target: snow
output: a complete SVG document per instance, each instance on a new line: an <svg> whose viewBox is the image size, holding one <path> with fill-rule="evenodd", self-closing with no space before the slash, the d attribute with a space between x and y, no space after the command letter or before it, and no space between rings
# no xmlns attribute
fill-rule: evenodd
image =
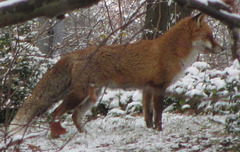
<svg viewBox="0 0 240 152"><path fill-rule="evenodd" d="M203 70L210 68L210 65L208 63L204 62L196 62L192 64L192 67L195 67L200 69Z"/></svg>
<svg viewBox="0 0 240 152"><path fill-rule="evenodd" d="M221 151L224 147L218 147L228 138L231 140L238 140L240 139L224 133L224 126L217 123L210 122L209 120L213 120L220 121L225 120L226 117L222 116L212 116L208 117L204 116L192 116L164 113L163 118L163 131L161 132L146 128L143 117L138 116L134 117L129 116L123 117L108 116L106 117L100 117L95 120L88 122L85 127L86 132L79 133L72 123L68 121L67 128L68 133L57 139L49 139L49 136L42 136L43 131L50 130L46 124L40 128L36 127L31 130L41 134L39 137L29 139L25 139L24 143L21 144L20 149L23 151L33 151L29 147L33 145L44 151L54 152L55 151L63 151L74 152L85 151L90 152L111 151L160 151L164 152L173 151L217 151ZM2 148L4 145L2 142L1 144Z"/></svg>
<svg viewBox="0 0 240 152"><path fill-rule="evenodd" d="M127 113L135 113L136 111L139 112L137 109L142 109L141 106L142 108L142 103L140 102L132 102L128 104L126 110Z"/></svg>
<svg viewBox="0 0 240 152"><path fill-rule="evenodd" d="M188 104L186 104L181 107L182 109L183 110L191 108L190 107L190 105Z"/></svg>
<svg viewBox="0 0 240 152"><path fill-rule="evenodd" d="M208 4L208 0L196 0L199 2L207 6Z"/></svg>
<svg viewBox="0 0 240 152"><path fill-rule="evenodd" d="M141 95L140 96L138 95L141 94L141 91L137 90L136 91L124 90L116 90L108 89L104 95L101 101L102 103L111 101L110 106L110 108L114 108L119 107L119 103L120 101L126 104L126 103L129 99L131 96L134 100L135 101L141 101L142 98Z"/></svg>
<svg viewBox="0 0 240 152"><path fill-rule="evenodd" d="M177 82L168 88L168 92L180 94L183 94L189 97L194 97L195 95L204 96L208 96L204 93L207 92L211 92L215 89L217 94L225 95L230 93L234 93L227 87L233 87L234 91L234 92L238 92L238 88L233 86L239 85L240 83L240 65L239 63L236 59L231 66L227 67L223 70L210 69L210 66L205 62L195 62L191 67L187 68L185 72L185 76L177 81ZM213 95L212 93L210 96Z"/></svg>
<svg viewBox="0 0 240 152"><path fill-rule="evenodd" d="M192 97L191 98L195 96L200 96L202 95L207 96L204 94L203 93L201 90L196 89L193 89L188 91L185 93L188 97Z"/></svg>
<svg viewBox="0 0 240 152"><path fill-rule="evenodd" d="M118 108L115 108L111 110L108 112L109 117L110 116L121 116L125 114L125 111L122 110Z"/></svg>
<svg viewBox="0 0 240 152"><path fill-rule="evenodd" d="M16 3L21 3L19 2L28 1L26 0L8 0L6 1L0 2L0 8L3 7L11 6L12 5Z"/></svg>
<svg viewBox="0 0 240 152"><path fill-rule="evenodd" d="M219 78L213 78L212 80L211 78L212 85L216 86L216 90L219 90L225 87L226 86L225 81Z"/></svg>
<svg viewBox="0 0 240 152"><path fill-rule="evenodd" d="M235 18L240 19L240 15L235 13L228 13L230 12L223 10L221 10L219 11L230 17L234 17Z"/></svg>
<svg viewBox="0 0 240 152"><path fill-rule="evenodd" d="M225 5L227 5L221 0L209 0L209 2L215 3L219 3Z"/></svg>
<svg viewBox="0 0 240 152"><path fill-rule="evenodd" d="M228 5L226 4L221 0L195 0L207 6L209 3L216 3L224 5Z"/></svg>

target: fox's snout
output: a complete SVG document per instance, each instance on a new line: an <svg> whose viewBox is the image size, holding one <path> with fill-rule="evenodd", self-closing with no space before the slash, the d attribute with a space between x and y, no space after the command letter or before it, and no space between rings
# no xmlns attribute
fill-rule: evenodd
<svg viewBox="0 0 240 152"><path fill-rule="evenodd" d="M204 53L219 53L223 51L224 49L217 41L213 40L211 41L209 41L205 42L205 48Z"/></svg>

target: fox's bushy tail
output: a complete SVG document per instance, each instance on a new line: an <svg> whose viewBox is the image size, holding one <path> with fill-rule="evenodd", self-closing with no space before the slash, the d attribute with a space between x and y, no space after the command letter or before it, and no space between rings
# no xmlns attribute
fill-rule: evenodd
<svg viewBox="0 0 240 152"><path fill-rule="evenodd" d="M34 117L39 116L46 112L49 107L58 101L65 96L70 92L69 89L71 82L71 65L67 57L65 57L57 62L54 67L49 70L43 77L39 82L38 84L32 93L32 95L28 97L23 105L18 111L9 128L10 134L23 134L25 129L30 123Z"/></svg>

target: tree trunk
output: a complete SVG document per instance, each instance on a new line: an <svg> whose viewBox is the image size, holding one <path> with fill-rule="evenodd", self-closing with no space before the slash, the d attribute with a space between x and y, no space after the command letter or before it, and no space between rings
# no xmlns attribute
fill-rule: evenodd
<svg viewBox="0 0 240 152"><path fill-rule="evenodd" d="M52 26L51 21L45 18L40 18L38 19L39 23L39 26L42 27L41 31L41 34L38 39L37 45L42 53L47 55L50 56L57 54L61 54L65 52L62 52L61 45L63 41L64 37L64 20L59 21L58 20L56 25Z"/></svg>
<svg viewBox="0 0 240 152"><path fill-rule="evenodd" d="M191 9L183 8L178 5L174 2L165 1L157 0L147 0L147 11L146 16L144 29L146 30L145 34L143 35L143 39L154 39L158 37L164 32L167 30L178 21L185 17L190 15L192 10Z"/></svg>
<svg viewBox="0 0 240 152"><path fill-rule="evenodd" d="M234 28L236 29L231 30L232 34L231 32L232 36L232 41L233 41L231 46L232 56L233 60L238 59L240 62L240 40L239 42L240 38L240 29Z"/></svg>

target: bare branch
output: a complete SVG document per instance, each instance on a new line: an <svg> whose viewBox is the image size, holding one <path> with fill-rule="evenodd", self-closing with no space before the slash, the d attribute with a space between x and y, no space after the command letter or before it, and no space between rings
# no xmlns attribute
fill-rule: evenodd
<svg viewBox="0 0 240 152"><path fill-rule="evenodd" d="M240 16L233 13L230 13L231 11L230 7L226 4L220 1L215 1L207 0L209 1L191 0L173 0L176 2L180 5L184 7L188 7L191 8L196 9L213 17L223 22L229 26L231 28L236 27L240 27Z"/></svg>
<svg viewBox="0 0 240 152"><path fill-rule="evenodd" d="M8 1L0 3L0 27L2 27L26 21L36 17L44 16L50 18L56 16L61 15L69 11L71 11L78 8L88 7L100 1L101 0L21 0L19 1L14 2L16 3L9 4L9 2Z"/></svg>
<svg viewBox="0 0 240 152"><path fill-rule="evenodd" d="M6 5L10 2L4 2L0 3L0 27L2 27L26 21L31 19L37 17L43 16L51 18L52 17L61 15L69 11L79 8L88 7L100 1L101 0L20 0L8 5ZM207 0L209 1L191 0L173 0L180 5L185 7L189 7L195 9L197 9L213 17L222 21L231 27L240 27L240 17L229 12L231 11L230 7L226 4L220 1L215 1Z"/></svg>

